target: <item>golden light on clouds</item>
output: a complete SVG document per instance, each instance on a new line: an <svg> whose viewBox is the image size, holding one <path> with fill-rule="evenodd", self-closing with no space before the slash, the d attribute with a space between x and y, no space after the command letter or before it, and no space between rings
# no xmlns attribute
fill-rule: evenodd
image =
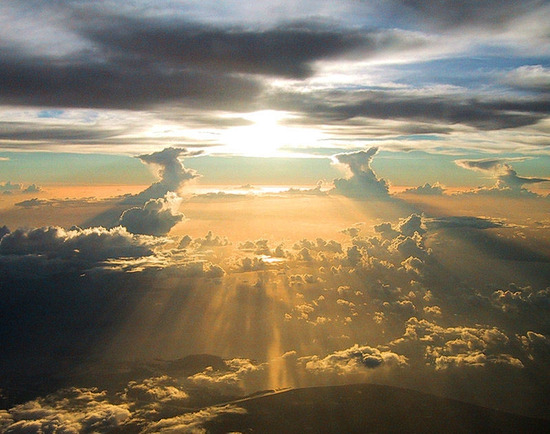
<svg viewBox="0 0 550 434"><path fill-rule="evenodd" d="M0 352L0 432L264 432L256 422L265 417L272 432L386 432L409 426L431 433L449 430L485 432L550 432L550 278L549 17L549 2L536 0L439 1L435 0L335 1L159 1L43 2L0 2ZM407 403L398 418L395 402Z"/></svg>

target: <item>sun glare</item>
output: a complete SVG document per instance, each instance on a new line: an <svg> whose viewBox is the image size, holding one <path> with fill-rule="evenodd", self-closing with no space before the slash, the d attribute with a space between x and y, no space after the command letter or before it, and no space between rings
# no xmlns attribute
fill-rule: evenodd
<svg viewBox="0 0 550 434"><path fill-rule="evenodd" d="M260 157L266 157L281 156L285 153L283 148L291 148L314 144L318 138L318 133L312 130L303 128L281 125L281 121L289 118L288 113L271 110L264 110L244 115L242 116L253 123L246 126L233 127L223 134L221 141L225 146L224 151L241 155Z"/></svg>

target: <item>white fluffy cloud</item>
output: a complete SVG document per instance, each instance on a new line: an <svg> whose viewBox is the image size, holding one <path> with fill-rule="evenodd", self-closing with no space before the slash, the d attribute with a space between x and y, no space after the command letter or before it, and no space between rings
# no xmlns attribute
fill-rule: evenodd
<svg viewBox="0 0 550 434"><path fill-rule="evenodd" d="M334 180L334 188L331 192L354 198L372 198L377 199L389 197L389 189L387 181L381 178L378 178L371 167L371 163L374 156L378 151L378 147L372 147L365 151L360 151L351 153L339 154L334 156L336 161L347 166L351 173L351 177L346 179L340 178Z"/></svg>
<svg viewBox="0 0 550 434"><path fill-rule="evenodd" d="M192 156L200 154L200 151L195 152L191 152L184 148L176 148L170 147L156 153L140 155L139 157L144 163L149 164L156 168L160 180L154 183L148 188L137 195L128 199L128 202L134 203L145 202L150 199L156 199L165 197L170 192L178 192L186 182L199 176L195 171L185 168L179 158L182 156Z"/></svg>

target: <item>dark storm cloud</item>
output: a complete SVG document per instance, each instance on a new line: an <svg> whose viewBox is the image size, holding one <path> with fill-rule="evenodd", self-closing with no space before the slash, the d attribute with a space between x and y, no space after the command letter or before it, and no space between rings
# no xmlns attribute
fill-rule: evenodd
<svg viewBox="0 0 550 434"><path fill-rule="evenodd" d="M205 106L236 107L239 101L244 101L257 95L260 89L259 85L254 79L219 74L214 71L195 71L184 68L164 68L154 62L147 62L140 64L121 59L105 61L93 61L69 58L65 59L53 59L41 57L15 57L0 56L3 67L0 70L0 102L4 104L19 105L69 107L139 109L160 103L184 101L188 103L200 103Z"/></svg>
<svg viewBox="0 0 550 434"><path fill-rule="evenodd" d="M140 109L151 105L169 102L199 103L204 107L220 107L235 109L239 102L246 104L257 96L262 88L257 76L277 76L303 79L314 74L314 62L344 56L356 57L421 45L425 42L414 35L391 31L361 31L337 28L323 24L300 22L264 29L222 27L176 19L168 20L151 17L141 18L101 13L88 8L86 12L76 9L62 12L70 23L69 27L87 47L53 57L7 47L0 56L3 66L0 72L0 102L7 104L77 107Z"/></svg>
<svg viewBox="0 0 550 434"><path fill-rule="evenodd" d="M151 19L137 19L114 17L107 17L92 22L90 27L86 22L79 30L82 35L109 50L134 56L138 59L148 59L168 65L183 65L201 70L218 70L228 73L241 73L303 78L312 75L312 62L337 56L357 48L375 49L376 45L374 35L359 32L345 31L311 23L292 23L266 30L256 30L230 27L224 28L203 24L188 22L168 22Z"/></svg>
<svg viewBox="0 0 550 434"><path fill-rule="evenodd" d="M312 119L320 123L337 124L342 125L361 118L367 118L395 120L406 120L429 123L448 124L462 124L482 130L494 130L532 125L543 119L550 110L550 103L545 97L525 99L485 99L481 97L466 98L456 94L429 94L418 92L371 90L356 90L352 91L341 91L319 92L312 94L285 92L271 95L269 102L273 107L291 111L298 111L306 114Z"/></svg>

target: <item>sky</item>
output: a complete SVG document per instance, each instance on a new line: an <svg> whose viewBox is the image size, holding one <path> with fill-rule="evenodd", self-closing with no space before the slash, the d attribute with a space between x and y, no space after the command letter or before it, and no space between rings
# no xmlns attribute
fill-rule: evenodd
<svg viewBox="0 0 550 434"><path fill-rule="evenodd" d="M246 411L237 404L218 406L257 391L366 382L418 390L532 417L548 417L550 407L550 1L343 0L339 1L56 1L0 2L0 299L0 338L5 344L0 361L0 432L58 429L70 432L105 432L113 428L135 432L201 431L209 420Z"/></svg>

